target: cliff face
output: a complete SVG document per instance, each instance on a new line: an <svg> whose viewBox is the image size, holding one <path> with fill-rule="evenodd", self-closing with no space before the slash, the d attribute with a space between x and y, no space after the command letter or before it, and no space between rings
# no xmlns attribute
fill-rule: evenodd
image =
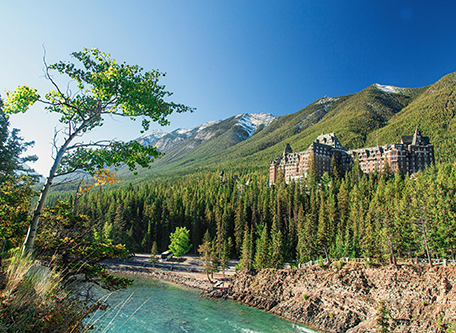
<svg viewBox="0 0 456 333"><path fill-rule="evenodd" d="M456 324L456 267L398 266L367 267L363 264L358 265L333 263L330 267L324 269L317 266L302 269L276 270L268 269L256 272L241 272L232 277L231 298L258 308L266 310L292 320L296 320L311 327L327 332L377 332L379 328L376 323L380 300L385 300L387 308L391 313L390 326L391 332L445 332L452 324Z"/></svg>

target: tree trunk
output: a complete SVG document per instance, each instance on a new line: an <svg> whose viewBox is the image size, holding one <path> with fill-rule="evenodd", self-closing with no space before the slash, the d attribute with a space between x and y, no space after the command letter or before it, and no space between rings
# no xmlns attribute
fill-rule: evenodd
<svg viewBox="0 0 456 333"><path fill-rule="evenodd" d="M81 180L78 185L78 187L75 194L75 199L74 197L73 204L72 213L74 216L76 212L76 208L78 200L79 199L78 196L79 191L81 188L83 181Z"/></svg>
<svg viewBox="0 0 456 333"><path fill-rule="evenodd" d="M33 251L34 242L40 217L42 213L44 206L48 193L56 174L57 170L68 147L73 138L77 135L73 134L68 138L59 150L57 154L48 176L44 185L41 191L40 196L33 214L24 243L22 251L23 254L27 254Z"/></svg>
<svg viewBox="0 0 456 333"><path fill-rule="evenodd" d="M427 256L428 261L430 266L432 266L432 261L429 249L427 237L426 228L426 220L427 219L423 218L423 215L420 203L418 197L417 193L415 193L416 200L419 211L420 217L419 219L420 223L419 227L421 227L422 228L423 238L425 244L425 248ZM415 192L416 192L416 186L415 188Z"/></svg>
<svg viewBox="0 0 456 333"><path fill-rule="evenodd" d="M453 247L454 246L450 243L451 256L452 256L453 263L455 263L455 255Z"/></svg>
<svg viewBox="0 0 456 333"><path fill-rule="evenodd" d="M0 260L0 267L3 267L3 253L5 248L6 240L7 239L3 239L1 248L0 253L1 253Z"/></svg>
<svg viewBox="0 0 456 333"><path fill-rule="evenodd" d="M327 249L326 245L325 247L324 245L324 251L327 261L328 265L332 264L331 263Z"/></svg>
<svg viewBox="0 0 456 333"><path fill-rule="evenodd" d="M432 266L432 261L428 244L426 229L426 226L424 221L422 217L421 216L423 232L423 236L425 244L425 248L426 250L427 256L429 263L430 266Z"/></svg>

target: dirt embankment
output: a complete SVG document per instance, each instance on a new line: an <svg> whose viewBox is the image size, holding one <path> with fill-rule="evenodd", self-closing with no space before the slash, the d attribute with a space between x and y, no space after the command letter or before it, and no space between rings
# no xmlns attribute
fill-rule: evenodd
<svg viewBox="0 0 456 333"><path fill-rule="evenodd" d="M207 275L203 273L199 256L191 255L187 255L180 258L168 261L160 261L154 265L149 262L150 254L136 254L133 258L118 260L107 260L102 263L109 271L133 275L159 279L165 281L199 289L208 292L212 291L215 283L217 285L223 282L224 287L229 287L229 276L234 275L234 267L238 261L231 260L224 276L221 272L213 274L212 284L208 280Z"/></svg>
<svg viewBox="0 0 456 333"><path fill-rule="evenodd" d="M352 264L342 265L333 264L325 269L317 266L301 269L275 270L268 269L252 273L241 272L232 277L230 292L230 298L304 324L326 332L378 332L378 327L376 322L380 299L385 301L391 317L389 321L391 332L445 332L447 328L456 323L456 267L400 266L367 267L363 264L356 265Z"/></svg>

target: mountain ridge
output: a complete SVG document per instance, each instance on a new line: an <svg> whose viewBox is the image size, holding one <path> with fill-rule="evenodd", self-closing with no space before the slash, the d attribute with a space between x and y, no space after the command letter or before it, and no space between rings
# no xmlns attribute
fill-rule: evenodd
<svg viewBox="0 0 456 333"><path fill-rule="evenodd" d="M158 149L166 154L155 162L151 170L140 170L143 174L187 172L198 169L263 170L266 174L270 162L282 152L286 143L290 143L294 151L304 151L319 134L333 132L337 135L342 144L349 149L375 146L377 133L379 137L379 144L394 143L399 142L401 135L410 135L418 125L425 136L429 136L436 149L436 162L456 161L456 122L454 118L456 99L456 73L450 73L431 85L418 88L406 88L375 83L356 93L342 96L331 97L323 96L297 112L275 117L269 114L262 113L267 120L259 121L252 125L252 116L257 114L242 113L225 119L206 123L187 131L185 139L176 133L172 140L170 134L164 135L151 144L157 143ZM205 125L198 133L191 132ZM238 120L245 121L244 127Z"/></svg>

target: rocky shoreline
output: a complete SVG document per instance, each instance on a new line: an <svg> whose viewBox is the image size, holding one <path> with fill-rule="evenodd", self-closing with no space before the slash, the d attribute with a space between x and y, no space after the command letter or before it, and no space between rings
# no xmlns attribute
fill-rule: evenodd
<svg viewBox="0 0 456 333"><path fill-rule="evenodd" d="M336 263L324 269L317 266L300 269L277 270L268 269L260 271L243 272L232 277L232 286L229 291L229 298L256 307L325 332L348 332L352 333L371 332L378 332L377 322L379 301L384 300L390 315L389 323L391 332L447 332L451 328L456 329L456 287L456 267L432 267L419 265L411 266L392 266L370 267L363 264L347 264Z"/></svg>
<svg viewBox="0 0 456 333"><path fill-rule="evenodd" d="M324 268L318 266L280 270L268 269L259 271L241 272L231 276L228 284L221 290L208 282L204 274L184 271L155 268L124 262L117 262L104 265L111 271L155 278L202 290L206 296L228 298L265 310L290 320L324 332L347 332L351 333L378 332L377 320L380 301L385 301L386 307L390 313L390 332L447 332L451 328L456 327L456 267L432 267L421 265L384 266L374 267L363 264L347 264L338 262Z"/></svg>
<svg viewBox="0 0 456 333"><path fill-rule="evenodd" d="M164 270L164 269L145 266L133 265L123 262L119 263L111 262L109 263L104 263L103 266L107 268L109 272L119 273L158 279L169 282L193 288L199 289L205 291L212 290L212 285L207 281L195 277L197 273L193 273L192 276L181 274L181 272L175 271Z"/></svg>

